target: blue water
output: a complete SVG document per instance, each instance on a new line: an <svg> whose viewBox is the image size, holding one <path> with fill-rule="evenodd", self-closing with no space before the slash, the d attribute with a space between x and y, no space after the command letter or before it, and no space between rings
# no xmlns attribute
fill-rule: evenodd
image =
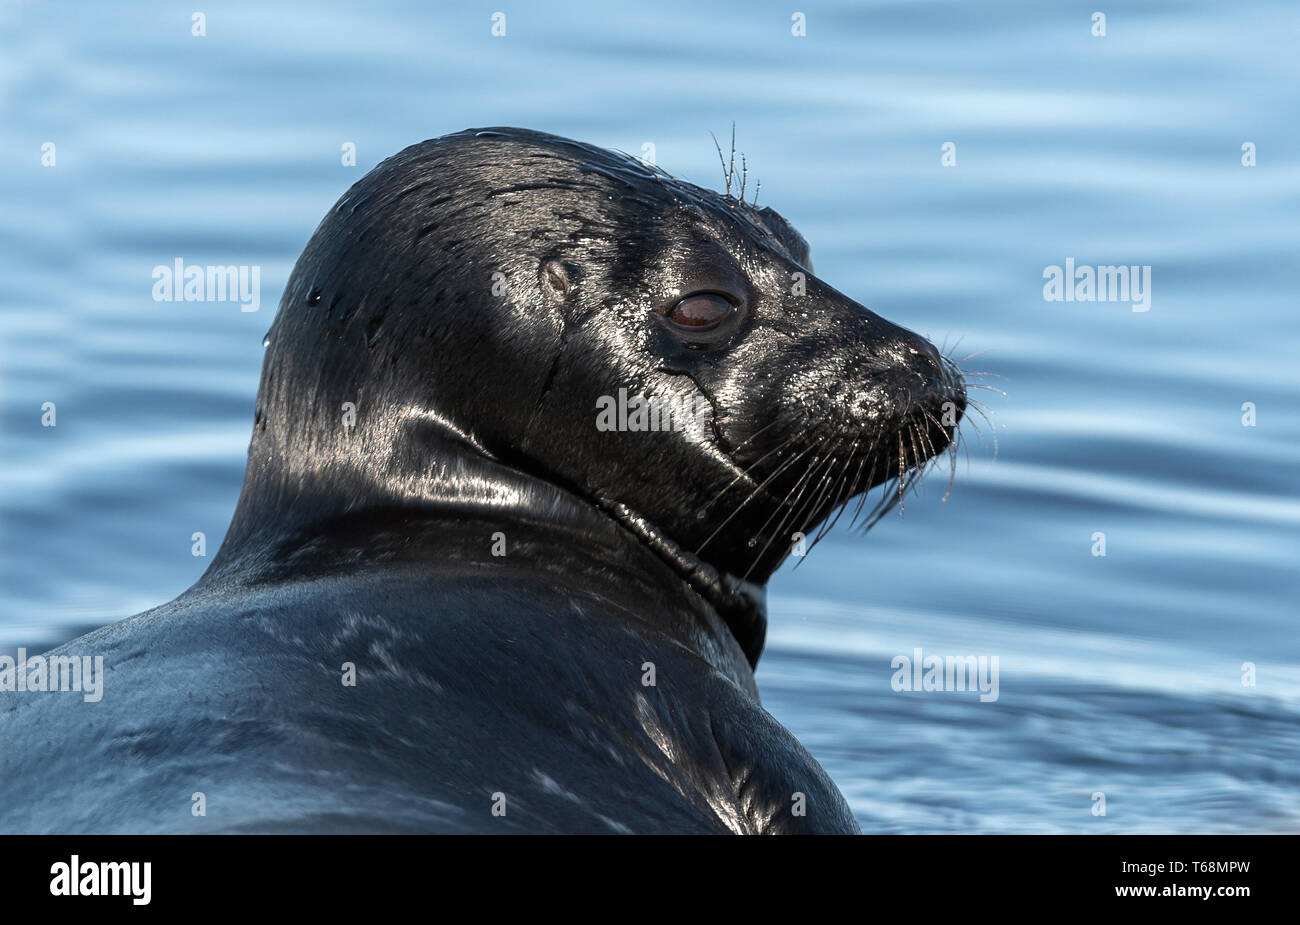
<svg viewBox="0 0 1300 925"><path fill-rule="evenodd" d="M434 12L431 4L205 3L207 36L191 36L191 4L0 2L0 22L0 648L41 648L174 597L198 577L210 559L191 556L191 534L203 531L214 553L238 496L266 331L290 268L320 217L366 169L410 143L474 125L521 124L637 153L652 142L660 166L715 188L721 175L710 134L736 132L762 196L810 239L818 275L886 317L950 345L999 392L978 392L991 409L945 503L942 477L864 538L839 529L796 570L787 566L771 583L772 636L758 674L767 708L801 739L843 789L867 832L1300 831L1300 637L1297 620L1300 305L1295 291L1300 237L1300 10L1293 1L1107 3L1107 36L1091 36L1091 6L1067 3L851 2L805 5L807 36L790 36L791 3L522 4L507 10L506 36L490 35L492 3ZM261 266L262 307L152 301L152 268L175 260ZM894 692L890 660L920 647L926 654L999 656L1000 697L983 703L971 692ZM1152 266L1150 311L1115 302L1045 302L1042 272L1065 262ZM41 427L42 403L56 403L57 427ZM357 166L340 165L343 143L356 144ZM1242 403L1255 403L1257 426L1242 426ZM943 143L956 144L956 166L941 166ZM1257 167L1241 165L1243 143L1255 144ZM53 141L56 166L41 166L42 144ZM1092 556L1094 532L1106 534L1106 557ZM1256 686L1243 685L1243 662L1255 664Z"/></svg>

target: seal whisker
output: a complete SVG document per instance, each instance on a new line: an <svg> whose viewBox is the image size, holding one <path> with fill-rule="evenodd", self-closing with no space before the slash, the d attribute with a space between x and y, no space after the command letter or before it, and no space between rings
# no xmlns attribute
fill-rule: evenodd
<svg viewBox="0 0 1300 925"><path fill-rule="evenodd" d="M901 502L906 488L905 480L901 477L895 476L888 483L885 491L874 507L861 528L861 533L865 534L884 518L893 508Z"/></svg>
<svg viewBox="0 0 1300 925"><path fill-rule="evenodd" d="M870 496L870 489L868 487L860 496L850 521L849 528L854 529L857 525L861 514L865 507L867 501ZM876 471L877 464L873 456L869 454L868 458L872 458L872 465L863 484L864 486L870 486L874 479ZM874 453L875 446L875 442L873 441L872 453Z"/></svg>
<svg viewBox="0 0 1300 925"><path fill-rule="evenodd" d="M699 546L696 551L697 555L718 535L727 524L739 514L740 510L781 472L796 460L816 447L814 444L787 460L752 490L749 496L737 506Z"/></svg>
<svg viewBox="0 0 1300 925"><path fill-rule="evenodd" d="M733 119L732 126L730 157L730 164L724 156L715 134L710 132L711 137L713 138L723 172L725 187L724 197L730 198L734 180L735 157L736 153L735 138L735 123Z"/></svg>
<svg viewBox="0 0 1300 925"><path fill-rule="evenodd" d="M932 467L938 457L938 453L927 431L920 426L920 422L914 421L912 425L917 441L926 452L926 459L915 467L917 473L916 480L919 487L919 493L923 495L926 481L925 476L928 469Z"/></svg>
<svg viewBox="0 0 1300 925"><path fill-rule="evenodd" d="M931 437L926 432L922 432L923 441L929 446L929 456L924 465L924 469L936 468L939 464L939 459L950 451L953 442L950 440L942 453L935 448ZM940 503L945 503L951 492L952 482L951 478L945 487L946 488Z"/></svg>
<svg viewBox="0 0 1300 925"><path fill-rule="evenodd" d="M838 475L832 474L835 469L835 453L843 443L838 439L827 455L827 470L818 480L819 486L809 498L809 503L796 519L798 530L804 531L814 524L814 518L818 518L818 513L825 507L828 514L836 504L826 505L827 498L839 498L842 473ZM824 516L818 520L824 521ZM852 461L851 455L848 461Z"/></svg>
<svg viewBox="0 0 1300 925"><path fill-rule="evenodd" d="M796 569L806 561L809 554L824 537L830 533L846 509L855 489L859 484L859 478L866 461L864 457L860 460L858 469L852 478L846 479L842 476L841 486L834 496L837 500L832 504L831 510L833 514L826 517L814 538L808 546L801 561L795 565ZM851 446L848 459L851 464L853 448ZM858 441L854 440L854 448Z"/></svg>
<svg viewBox="0 0 1300 925"><path fill-rule="evenodd" d="M901 432L898 436L899 453L898 458L898 475L897 479L898 493L897 497L899 504L903 506L900 512L900 517L905 512L905 496L907 485L905 478L905 474L907 470L906 459L906 453Z"/></svg>
<svg viewBox="0 0 1300 925"><path fill-rule="evenodd" d="M914 468L918 468L922 465L921 461L923 453L923 446L918 445L918 435L916 426L914 422L909 422L906 429L908 441L910 445L914 462Z"/></svg>
<svg viewBox="0 0 1300 925"><path fill-rule="evenodd" d="M975 432L981 443L981 445L985 445L985 436L983 430L975 420L974 418L968 416L964 419L969 422L970 426Z"/></svg>
<svg viewBox="0 0 1300 925"><path fill-rule="evenodd" d="M728 174L727 188L729 194L732 187L734 178L736 149L735 136L736 127L734 119L732 123L730 155Z"/></svg>
<svg viewBox="0 0 1300 925"><path fill-rule="evenodd" d="M996 429L992 420L986 412L990 410L981 402L972 399L968 401L968 407L976 412L984 421L989 428L994 450L994 457L996 458L998 447ZM984 434L972 417L967 417L980 439L984 444Z"/></svg>
<svg viewBox="0 0 1300 925"><path fill-rule="evenodd" d="M982 413L987 406L976 399L968 397L967 404L967 410L981 413L981 417L985 417L985 424L989 423L987 419ZM968 416L963 420L969 420L973 426L978 430L978 426L973 419Z"/></svg>
<svg viewBox="0 0 1300 925"><path fill-rule="evenodd" d="M727 165L719 143L714 133L710 130L710 135L714 142L722 169L725 186L724 196L730 196L730 178L728 174Z"/></svg>
<svg viewBox="0 0 1300 925"><path fill-rule="evenodd" d="M813 541L808 548L809 552L833 524L830 514L835 511L846 489L851 488L851 480L846 477L852 462L853 454L860 440L855 438L846 453L844 466L835 482L836 488L830 493L831 503L827 510L827 515L822 518L821 524Z"/></svg>
<svg viewBox="0 0 1300 925"><path fill-rule="evenodd" d="M918 463L918 468L927 464L937 456L937 451L928 433L919 426L919 422L912 421L911 428L921 447L926 453L926 459L924 463ZM925 409L921 409L923 413Z"/></svg>
<svg viewBox="0 0 1300 925"><path fill-rule="evenodd" d="M758 530L750 544L757 543L779 512L781 518L755 561L761 560L772 540L784 531L787 524L798 524L798 513L803 495L816 482L815 475L826 461L833 459L833 451L826 456L822 456L822 451L835 442L835 438L823 437L814 444L816 448L813 459L790 489L777 507Z"/></svg>
<svg viewBox="0 0 1300 925"><path fill-rule="evenodd" d="M835 500L830 510L837 511L834 517L826 517L814 541L814 545L819 539L831 530L843 511L843 506L851 496L865 462L865 458L861 459L857 470L850 479L847 474L852 461L853 454L860 440L855 439L847 452L845 468L841 474L841 487L834 496Z"/></svg>
<svg viewBox="0 0 1300 925"><path fill-rule="evenodd" d="M992 427L992 423L986 413L989 410L986 404L978 400L968 396L967 403L967 411L972 410L979 414L988 426ZM982 431L974 419L968 415L963 419L969 421L976 430L978 434L982 437Z"/></svg>
<svg viewBox="0 0 1300 925"><path fill-rule="evenodd" d="M969 442L964 432L959 431L958 436L960 440L960 444L965 457L968 476L970 471L970 451Z"/></svg>
<svg viewBox="0 0 1300 925"><path fill-rule="evenodd" d="M819 489L816 489L814 495L809 496L809 503L796 521L801 532L812 525L811 519L822 506L832 486L836 484L837 478L833 474L836 448L840 445L840 441L836 440L828 452L826 459L827 466L825 473L818 478Z"/></svg>
<svg viewBox="0 0 1300 925"><path fill-rule="evenodd" d="M866 516L860 529L861 534L867 533L889 511L897 500L897 477L891 477L885 484L881 495Z"/></svg>
<svg viewBox="0 0 1300 925"><path fill-rule="evenodd" d="M885 464L882 494L867 511L866 518L862 520L861 532L865 534L869 528L869 523L877 510L891 492L890 485L893 477L887 476L889 461L877 455L881 445L881 434L874 435L871 446L867 455L872 461L872 466L864 485L871 486L875 479L878 466L883 462ZM850 525L857 528L859 520L869 498L870 490L868 486L859 501Z"/></svg>
<svg viewBox="0 0 1300 925"><path fill-rule="evenodd" d="M834 438L824 437L816 445L819 451L831 444L831 450L824 458L820 457L816 458L787 495L787 500L782 506L786 505L791 494L798 488L800 493L789 506L781 521L770 535L744 575L746 579L766 553L773 539L784 530L786 524L796 512L800 497L814 481L811 477L825 462L833 461L834 457L833 450ZM775 515L782 507L778 507L759 530L756 536L751 541L751 545L755 544ZM797 516L792 523L799 523Z"/></svg>
<svg viewBox="0 0 1300 925"><path fill-rule="evenodd" d="M770 456L788 447L799 440L801 436L796 434L792 436L768 451L743 469L709 501L700 509L705 512L724 496L736 483L747 477L751 476L752 470Z"/></svg>
<svg viewBox="0 0 1300 925"><path fill-rule="evenodd" d="M774 419L754 432L748 437L735 446L732 450L733 453L743 448L759 436L766 432L767 430L781 422L779 418Z"/></svg>
<svg viewBox="0 0 1300 925"><path fill-rule="evenodd" d="M862 480L862 475L868 458L863 456L851 482L850 487L840 508L831 524L832 530L838 520L848 508L850 503L855 495L860 493L862 498L866 498L866 491L862 489L865 484ZM853 524L851 519L850 526Z"/></svg>
<svg viewBox="0 0 1300 925"><path fill-rule="evenodd" d="M831 442L831 438L826 436L813 445L818 451L813 455L813 460L792 486L783 499L759 528L754 539L762 536L767 527L776 516L784 510L785 514L775 530L774 535L782 530L787 520L794 512L793 505L797 505L803 493L812 482L812 476L824 461L820 456L821 449Z"/></svg>
<svg viewBox="0 0 1300 925"><path fill-rule="evenodd" d="M953 434L943 454L948 456L950 461L950 474L941 503L946 503L951 494L955 479L957 464L957 447L961 437L960 428L954 428ZM942 429L942 424L928 410L923 408L922 413L938 428Z"/></svg>
<svg viewBox="0 0 1300 925"><path fill-rule="evenodd" d="M958 447L960 440L959 432L954 434L954 437L950 444L947 454L950 461L950 472L944 495L942 499L942 503L946 503L952 492L954 486L958 463Z"/></svg>

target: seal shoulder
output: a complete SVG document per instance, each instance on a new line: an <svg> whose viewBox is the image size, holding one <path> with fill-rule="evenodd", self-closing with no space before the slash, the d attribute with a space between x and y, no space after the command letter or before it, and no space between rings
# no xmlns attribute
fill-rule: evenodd
<svg viewBox="0 0 1300 925"><path fill-rule="evenodd" d="M847 813L784 818L791 792L808 792L810 805L823 810L837 794L816 762L745 691L672 639L593 606L562 605L565 592L468 582L431 595L429 586L325 580L175 602L79 639L55 651L105 655L109 669L103 701L86 709L54 695L17 702L0 715L6 777L24 789L0 814L0 829L12 831L226 832L411 831L750 832L812 827L844 832ZM658 666L657 686L641 684L647 661ZM191 814L191 797L202 792L207 815ZM86 808L73 823L63 813L72 805Z"/></svg>

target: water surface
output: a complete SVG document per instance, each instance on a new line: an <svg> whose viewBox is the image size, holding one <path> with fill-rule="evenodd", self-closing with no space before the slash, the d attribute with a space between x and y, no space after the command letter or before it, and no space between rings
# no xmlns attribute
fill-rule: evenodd
<svg viewBox="0 0 1300 925"><path fill-rule="evenodd" d="M1105 38L1092 36L1089 8L1065 3L847 2L805 6L807 36L791 36L789 4L667 2L636 8L538 2L507 11L507 35L490 35L492 5L434 12L428 4L208 3L205 37L191 36L190 11L169 3L4 4L0 64L0 647L38 649L172 598L196 579L210 560L190 555L196 530L214 552L238 497L266 330L292 264L323 213L366 169L410 143L476 125L524 125L640 154L649 142L661 167L703 186L721 182L710 130L725 138L733 121L763 202L780 210L811 242L818 275L878 313L951 346L1005 395L981 393L991 409L945 503L942 478L863 538L841 530L771 583L772 635L758 674L766 706L804 742L844 790L865 830L895 832L1212 832L1300 830L1300 634L1296 634L1298 533L1297 243L1300 239L1300 136L1296 114L1300 12L1293 3L1138 2L1111 7ZM180 257L188 263L261 266L262 307L152 301L152 269ZM890 660L920 647L926 654L999 656L999 699L982 704L972 692L895 693ZM1150 311L1117 302L1044 302L1043 269L1066 262L1152 266ZM41 427L42 403L56 403L57 427ZM1242 663L1256 665L1256 687L1242 685ZM57 163L42 167L42 144L53 141ZM1245 142L1255 145L1257 167L1241 165ZM1244 402L1255 404L1256 427L1242 426ZM341 165L341 146L352 142L357 166ZM1096 532L1106 534L1107 556L1092 556ZM956 166L941 165L944 143L955 144Z"/></svg>

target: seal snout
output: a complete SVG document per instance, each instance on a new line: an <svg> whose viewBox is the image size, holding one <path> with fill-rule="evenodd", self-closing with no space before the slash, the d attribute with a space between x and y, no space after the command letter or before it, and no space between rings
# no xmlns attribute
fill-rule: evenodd
<svg viewBox="0 0 1300 925"><path fill-rule="evenodd" d="M888 335L867 339L860 359L851 365L847 384L851 386L847 428L858 432L858 454L891 459L907 468L917 467L948 448L967 406L967 393L961 371L928 340L905 329L893 326Z"/></svg>
<svg viewBox="0 0 1300 925"><path fill-rule="evenodd" d="M896 434L901 459L906 467L918 467L944 451L951 444L967 403L967 394L963 376L953 362L942 355L929 340L905 331L895 351L900 361L889 373L891 398L888 417L892 419L892 431Z"/></svg>
<svg viewBox="0 0 1300 925"><path fill-rule="evenodd" d="M965 410L967 399L964 378L955 364L941 354L931 342L913 334L915 341L906 348L913 358L910 368L916 374L918 382L911 388L911 403L915 409L942 422L947 419L951 428L956 426Z"/></svg>

